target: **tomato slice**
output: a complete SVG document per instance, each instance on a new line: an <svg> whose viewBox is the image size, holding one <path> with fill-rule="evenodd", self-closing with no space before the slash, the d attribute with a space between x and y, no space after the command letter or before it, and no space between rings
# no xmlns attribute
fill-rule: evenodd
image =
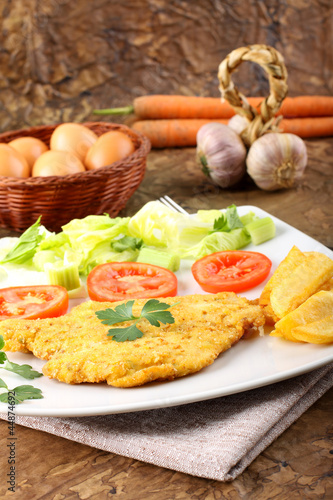
<svg viewBox="0 0 333 500"><path fill-rule="evenodd" d="M158 266L136 262L111 262L96 266L89 274L87 280L87 287L89 296L92 300L101 301L112 301L110 302L125 300L132 298L149 298L175 296L177 292L177 278L174 273L164 268Z"/></svg>
<svg viewBox="0 0 333 500"><path fill-rule="evenodd" d="M229 291L238 292L250 289L258 285L265 280L269 273L272 265L270 259L261 253L248 251L236 251L228 251L216 252L200 259L192 265L192 274L204 291L211 293L217 293L221 291Z"/></svg>
<svg viewBox="0 0 333 500"><path fill-rule="evenodd" d="M57 317L66 313L68 308L69 301L68 292L64 287L53 285L38 285L36 286L26 286L12 287L0 289L0 320L17 318L32 319L52 317Z"/></svg>

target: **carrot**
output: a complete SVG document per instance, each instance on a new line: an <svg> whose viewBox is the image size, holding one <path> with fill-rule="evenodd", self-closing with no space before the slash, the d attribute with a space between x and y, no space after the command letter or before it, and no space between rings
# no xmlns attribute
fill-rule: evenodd
<svg viewBox="0 0 333 500"><path fill-rule="evenodd" d="M133 122L132 128L143 134L149 138L153 147L158 148L196 146L196 135L198 131L205 123L216 122L227 124L229 120L225 119L209 120L211 119L165 119L163 120L145 120ZM303 138L333 136L333 116L329 116L331 117L282 119L279 126L284 132L292 133Z"/></svg>
<svg viewBox="0 0 333 500"><path fill-rule="evenodd" d="M226 124L229 123L227 119L223 120L195 119L164 119L160 120L145 120L134 122L132 128L146 136L150 140L152 147L157 148L177 147L196 146L196 136L199 129L205 124L213 121Z"/></svg>
<svg viewBox="0 0 333 500"><path fill-rule="evenodd" d="M292 133L301 137L301 138L322 137L333 136L333 116L328 116L326 117L298 118L286 119L282 119L279 126L283 131L288 133Z"/></svg>
<svg viewBox="0 0 333 500"><path fill-rule="evenodd" d="M222 102L220 98L173 95L149 95L136 98L131 106L120 108L114 108L103 110L94 110L94 114L127 114L134 113L138 119L152 119L195 118L208 118L212 119L225 118L231 118L235 113L228 101ZM262 98L256 98L256 106L262 101Z"/></svg>
<svg viewBox="0 0 333 500"><path fill-rule="evenodd" d="M283 101L280 109L277 115L282 115L287 118L296 117L300 118L303 117L316 117L333 116L333 96L299 96L297 97L286 97Z"/></svg>
<svg viewBox="0 0 333 500"><path fill-rule="evenodd" d="M223 119L230 118L236 113L227 101L222 102L220 98L173 95L149 95L135 98L132 105L120 108L114 108L102 110L94 110L94 114L106 115L113 114L129 114L134 113L138 119L172 119L177 118L208 119ZM289 117L333 116L333 96L299 96L285 98L280 109L278 114ZM248 103L259 111L260 107L260 103L264 100L264 97L248 97Z"/></svg>

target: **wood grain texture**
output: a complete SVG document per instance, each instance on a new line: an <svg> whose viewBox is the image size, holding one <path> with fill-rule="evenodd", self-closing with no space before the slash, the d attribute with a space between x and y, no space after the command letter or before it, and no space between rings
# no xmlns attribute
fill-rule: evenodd
<svg viewBox="0 0 333 500"><path fill-rule="evenodd" d="M218 96L217 66L234 48L253 43L267 43L283 53L288 71L289 95L315 94L331 95L333 90L332 29L333 2L294 0L260 2L188 0L135 0L128 2L98 0L74 2L66 0L2 0L1 7L0 43L2 48L0 63L0 131L67 121L84 121L97 118L91 113L94 108L123 106L131 103L134 97L151 93ZM48 434L17 426L17 492L13 496L8 492L6 483L8 431L6 422L0 421L0 498L17 498L24 500L110 499L139 500L274 500L333 499L332 472L332 433L333 389L318 401L252 463L241 476L229 484L194 477L95 449ZM209 182L196 162L194 148L154 151L149 154L145 179L120 215L132 215L146 202L168 194L191 212L207 208L224 208L231 204L258 206L333 248L333 139L306 140L309 156L308 166L301 184L295 189L270 193L260 191L247 177L240 185L224 191ZM235 76L235 83L244 95L268 95L267 81L259 67L250 63L242 66ZM0 237L17 234L0 228ZM124 118L112 118L122 123Z"/></svg>
<svg viewBox="0 0 333 500"><path fill-rule="evenodd" d="M9 494L8 498L19 498L23 500L67 500L71 499L90 500L110 499L139 500L231 500L245 499L250 500L285 499L302 500L333 498L332 473L332 443L329 438L332 433L333 388L311 407L307 412L257 458L240 477L229 483L224 483L191 476L101 451L58 437L19 426L16 427L18 460L17 473L17 490L15 495ZM0 420L0 449L4 451L7 443L7 424ZM0 469L3 473L7 468L6 457L2 451L0 459ZM2 480L0 484L0 498L7 498L5 485Z"/></svg>
<svg viewBox="0 0 333 500"><path fill-rule="evenodd" d="M288 72L289 95L315 94L330 95L333 89L332 68L332 24L333 2L294 0L277 1L273 0L244 2L240 0L215 1L199 0L135 0L124 2L99 0L74 2L66 0L1 0L0 42L2 49L0 63L0 131L65 121L82 121L90 119L92 108L113 107L131 104L134 97L153 93L212 96L219 96L217 75L218 65L233 49L251 44L268 44L280 51L284 57ZM234 76L235 85L246 95L268 95L268 84L262 68L254 63L245 63Z"/></svg>

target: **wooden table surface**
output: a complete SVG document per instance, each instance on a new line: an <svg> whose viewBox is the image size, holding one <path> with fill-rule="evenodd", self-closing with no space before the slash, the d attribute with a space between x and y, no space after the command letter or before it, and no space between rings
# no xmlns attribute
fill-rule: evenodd
<svg viewBox="0 0 333 500"><path fill-rule="evenodd" d="M198 500L241 499L265 500L270 499L296 499L333 498L332 470L333 446L330 440L332 433L333 388L320 399L274 442L233 482L225 483L191 476L106 452L21 426L16 426L17 446L17 480L15 498L27 499L102 499L116 498L130 500L147 500L194 499ZM195 152L193 148L163 150L153 150L149 155L145 179L120 215L132 215L146 202L167 194L191 212L201 209L214 208L224 208L231 204L258 206L309 235L329 247L333 248L333 139L306 140L309 158L307 170L300 185L295 189L270 193L258 190L248 179L235 189L222 190L212 185L203 175L195 160ZM2 452L0 458L0 498L10 497L11 493L7 491L5 474L8 468L6 448L8 441L7 422L0 421L0 441ZM5 230L0 230L0 237L9 233Z"/></svg>

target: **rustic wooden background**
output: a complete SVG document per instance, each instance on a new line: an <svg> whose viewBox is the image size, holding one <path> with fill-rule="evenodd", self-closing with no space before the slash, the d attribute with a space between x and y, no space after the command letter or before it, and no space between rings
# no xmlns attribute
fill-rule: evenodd
<svg viewBox="0 0 333 500"><path fill-rule="evenodd" d="M289 75L289 95L314 94L331 95L333 87L332 66L333 3L329 0L254 0L247 2L240 0L131 0L124 2L117 0L77 0L0 0L1 18L0 43L0 131L64 121L82 121L92 118L91 111L96 107L106 107L130 104L134 97L152 93L159 93L212 96L219 96L216 76L218 65L231 50L244 45L262 43L274 46L284 55ZM266 95L268 91L267 82L260 67L252 63L245 63L233 78L239 88L247 95Z"/></svg>
<svg viewBox="0 0 333 500"><path fill-rule="evenodd" d="M91 115L94 108L128 105L138 96L154 93L218 96L217 66L231 50L254 43L271 44L283 54L289 74L288 83L290 96L306 94L333 95L333 4L331 0L77 0L0 0L0 131L65 121L82 121L102 118ZM186 475L97 450L22 427L17 428L20 444L18 450L19 490L23 499L47 498L108 498L117 494L120 498L153 499L185 498L198 499L242 498L261 500L269 498L332 498L331 473L331 390L254 461L246 471L232 483L222 483ZM195 163L193 148L155 150L149 154L147 175L123 215L132 215L147 201L168 194L192 212L200 208L223 208L232 203L256 205L333 248L332 173L333 138L306 140L310 160L303 182L296 189L271 193L262 191L250 184L223 191L209 183ZM245 63L232 78L244 95L264 95L268 93L267 81L258 65ZM36 460L44 451L45 460ZM0 237L9 234L0 229ZM2 432L2 441L8 439ZM0 461L7 460L2 453Z"/></svg>

